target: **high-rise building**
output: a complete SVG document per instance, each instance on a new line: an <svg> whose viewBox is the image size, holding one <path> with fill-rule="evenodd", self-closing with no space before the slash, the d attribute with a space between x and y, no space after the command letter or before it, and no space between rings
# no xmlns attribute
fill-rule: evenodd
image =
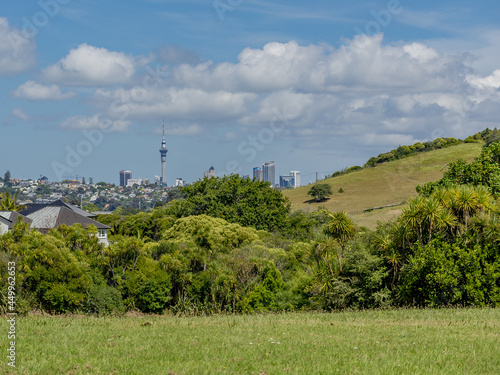
<svg viewBox="0 0 500 375"><path fill-rule="evenodd" d="M262 171L263 181L269 182L273 188L275 184L275 168L274 161L268 161L262 164Z"/></svg>
<svg viewBox="0 0 500 375"><path fill-rule="evenodd" d="M213 166L211 166L208 170L204 172L204 177L211 178L215 177L215 170Z"/></svg>
<svg viewBox="0 0 500 375"><path fill-rule="evenodd" d="M293 176L291 175L287 175L289 176L280 176L280 187L283 188L293 188Z"/></svg>
<svg viewBox="0 0 500 375"><path fill-rule="evenodd" d="M165 135L164 128L164 122L163 125L163 135L162 140L161 147L159 151L161 155L162 173L161 179L161 183L162 185L166 185L166 158L168 150L166 147Z"/></svg>
<svg viewBox="0 0 500 375"><path fill-rule="evenodd" d="M184 186L184 182L182 178L176 178L175 185L177 187L182 186L180 187Z"/></svg>
<svg viewBox="0 0 500 375"><path fill-rule="evenodd" d="M263 181L262 170L260 167L256 167L254 168L253 169L253 178L254 178L259 181Z"/></svg>
<svg viewBox="0 0 500 375"><path fill-rule="evenodd" d="M290 175L293 176L293 188L296 188L301 186L300 173L300 171L292 171L291 170Z"/></svg>
<svg viewBox="0 0 500 375"><path fill-rule="evenodd" d="M120 186L124 187L128 185L127 184L128 180L132 178L132 172L129 170L123 170L119 172L120 174Z"/></svg>

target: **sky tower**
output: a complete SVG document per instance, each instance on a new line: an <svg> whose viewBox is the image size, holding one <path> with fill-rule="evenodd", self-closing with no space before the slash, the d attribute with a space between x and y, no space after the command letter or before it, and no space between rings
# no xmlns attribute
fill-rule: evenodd
<svg viewBox="0 0 500 375"><path fill-rule="evenodd" d="M166 158L168 150L166 147L165 135L164 126L164 122L163 124L163 135L161 147L159 151L161 155L162 172L161 179L161 183L162 185L166 185Z"/></svg>

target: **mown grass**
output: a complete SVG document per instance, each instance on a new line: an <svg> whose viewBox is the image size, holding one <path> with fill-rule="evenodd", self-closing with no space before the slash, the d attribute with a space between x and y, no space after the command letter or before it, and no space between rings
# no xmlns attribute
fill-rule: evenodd
<svg viewBox="0 0 500 375"><path fill-rule="evenodd" d="M292 209L301 209L308 213L320 207L324 207L331 211L345 211L351 214L358 224L373 229L378 221L385 221L399 215L401 207L397 207L369 212L362 211L370 208L402 203L410 197L416 195L416 186L427 182L439 180L446 169L445 165L460 158L471 162L481 151L483 143L467 143L429 152L390 162L384 163L379 166L320 181L331 185L333 193L329 200L319 203L311 202L311 197L306 194L312 186L305 186L283 192L293 204ZM337 193L341 187L344 193Z"/></svg>
<svg viewBox="0 0 500 375"><path fill-rule="evenodd" d="M20 317L17 326L17 368L11 372L6 364L7 360L2 355L1 372L10 374L301 374L500 374L500 309L447 309L443 310L404 310L325 313L291 313L270 315L192 317L153 316L137 317ZM0 332L7 332L6 318L1 318ZM6 353L7 336L3 334L1 352Z"/></svg>

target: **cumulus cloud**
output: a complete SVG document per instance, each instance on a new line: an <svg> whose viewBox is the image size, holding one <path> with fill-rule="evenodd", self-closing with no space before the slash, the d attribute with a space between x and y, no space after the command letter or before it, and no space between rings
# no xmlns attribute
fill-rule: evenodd
<svg viewBox="0 0 500 375"><path fill-rule="evenodd" d="M73 97L77 94L73 92L62 93L60 87L54 84L50 85L43 85L30 80L19 86L12 94L17 98L22 98L32 100L61 100L68 99Z"/></svg>
<svg viewBox="0 0 500 375"><path fill-rule="evenodd" d="M25 71L35 65L35 52L36 46L34 40L26 38L18 28L9 26L8 19L0 16L0 74L5 75L10 75Z"/></svg>
<svg viewBox="0 0 500 375"><path fill-rule="evenodd" d="M69 54L54 65L50 66L43 70L42 75L42 81L68 86L105 86L125 83L129 81L136 71L133 58L128 56L123 53L110 51L104 48L99 48L85 44L81 44L78 48L70 50Z"/></svg>
<svg viewBox="0 0 500 375"><path fill-rule="evenodd" d="M370 156L378 146L381 150L452 133L455 137L465 137L492 124L491 120L500 117L500 68L485 76L478 75L471 67L469 57L464 55L449 55L421 43L387 45L381 34L373 36L359 35L337 48L327 45L301 45L294 41L286 43L269 43L261 48L246 48L239 54L237 62L214 63L210 61L173 63L177 59L175 51L165 52L165 61L169 60L174 64L163 68L160 82L156 85L97 89L89 101L97 111L115 121L139 123L166 117L174 135L193 136L204 134L219 140L222 126L226 132L225 142L237 142L237 137L269 126L274 121L281 121L285 128L275 137L292 143L295 149L308 149L324 152L352 149L353 144L370 147ZM74 121L80 124L77 128L96 126L96 118ZM116 131L123 131L129 126L115 126Z"/></svg>
<svg viewBox="0 0 500 375"><path fill-rule="evenodd" d="M469 76L467 79L470 84L475 87L482 89L487 89L491 88L496 89L500 88L500 69L496 69L490 76L483 77L479 77L474 75Z"/></svg>
<svg viewBox="0 0 500 375"><path fill-rule="evenodd" d="M71 130L83 130L98 129L106 133L115 132L125 132L132 122L125 120L113 120L108 117L101 114L97 114L91 117L89 117L80 115L74 116L63 121L60 125L61 128Z"/></svg>
<svg viewBox="0 0 500 375"><path fill-rule="evenodd" d="M97 90L94 96L94 101L97 106L102 109L111 117L124 117L141 120L153 117L159 118L166 115L170 120L203 122L210 123L237 119L247 112L247 104L256 98L256 94L248 93L233 93L225 91L214 91L210 92L198 89L186 88L174 88L170 87L156 90L135 89Z"/></svg>

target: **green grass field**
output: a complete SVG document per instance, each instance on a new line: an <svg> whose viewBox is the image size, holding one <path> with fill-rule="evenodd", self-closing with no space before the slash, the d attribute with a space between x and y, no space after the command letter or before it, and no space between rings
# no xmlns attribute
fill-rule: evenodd
<svg viewBox="0 0 500 375"><path fill-rule="evenodd" d="M402 207L394 207L365 213L363 210L375 207L402 203L411 196L416 195L416 186L427 182L440 180L445 170L445 165L460 158L471 162L480 152L483 144L475 143L467 143L418 155L395 161L384 163L374 168L370 168L322 181L331 185L333 194L328 201L319 203L310 202L311 198L307 193L311 186L305 186L283 192L293 204L292 209L301 209L308 213L322 206L331 211L345 211L351 214L354 220L360 225L373 229L378 221L384 221L399 216ZM345 193L337 193L341 187ZM419 162L420 164L420 179L419 176Z"/></svg>
<svg viewBox="0 0 500 375"><path fill-rule="evenodd" d="M88 317L31 317L19 318L16 328L18 336L16 344L17 366L13 372L8 368L6 356L2 355L0 371L5 374L239 374L500 374L500 309L447 309L443 310L404 310L325 313L291 313L271 315L193 317L151 316L94 318ZM3 316L0 323L2 353L6 353L8 323Z"/></svg>

